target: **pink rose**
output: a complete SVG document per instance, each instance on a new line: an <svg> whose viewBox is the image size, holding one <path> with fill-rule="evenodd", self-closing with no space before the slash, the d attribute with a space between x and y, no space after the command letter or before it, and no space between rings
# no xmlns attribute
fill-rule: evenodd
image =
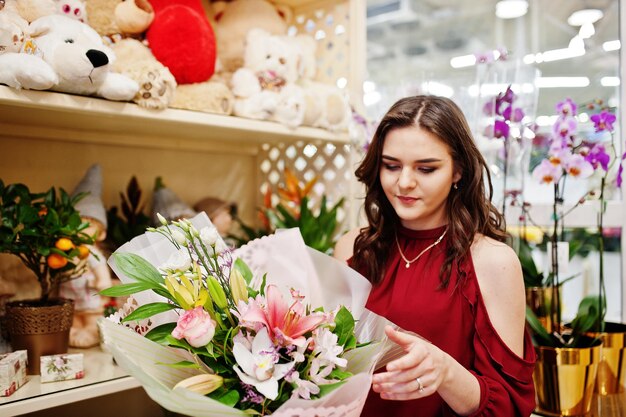
<svg viewBox="0 0 626 417"><path fill-rule="evenodd" d="M206 346L212 339L214 335L216 323L202 307L198 306L191 310L185 311L178 319L176 328L172 332L172 336L177 339L185 338L190 345L194 347L199 347Z"/></svg>

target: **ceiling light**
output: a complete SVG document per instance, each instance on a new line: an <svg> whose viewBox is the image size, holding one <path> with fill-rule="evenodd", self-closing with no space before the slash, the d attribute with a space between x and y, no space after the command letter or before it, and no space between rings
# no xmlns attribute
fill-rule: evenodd
<svg viewBox="0 0 626 417"><path fill-rule="evenodd" d="M422 83L421 87L424 92L428 94L446 97L448 98L452 97L454 93L454 89L447 85L438 82L430 81Z"/></svg>
<svg viewBox="0 0 626 417"><path fill-rule="evenodd" d="M620 84L620 77L607 76L606 77L602 77L600 81L601 85L605 87L610 87L619 86Z"/></svg>
<svg viewBox="0 0 626 417"><path fill-rule="evenodd" d="M454 68L460 68L475 65L476 61L476 56L474 55L465 55L463 56L459 56L451 58L450 63L450 65Z"/></svg>
<svg viewBox="0 0 626 417"><path fill-rule="evenodd" d="M621 44L620 40L615 40L611 41L603 42L602 46L605 51L613 51L618 50L621 48Z"/></svg>
<svg viewBox="0 0 626 417"><path fill-rule="evenodd" d="M580 26L579 33L579 37L583 39L587 39L591 37L595 34L595 29L593 23L591 23L587 22Z"/></svg>
<svg viewBox="0 0 626 417"><path fill-rule="evenodd" d="M496 17L503 19L510 19L517 18L523 16L527 13L528 7L528 0L500 0L496 5Z"/></svg>
<svg viewBox="0 0 626 417"><path fill-rule="evenodd" d="M583 9L575 12L570 15L567 20L568 24L572 26L581 26L586 23L595 23L603 17L603 12L598 9Z"/></svg>

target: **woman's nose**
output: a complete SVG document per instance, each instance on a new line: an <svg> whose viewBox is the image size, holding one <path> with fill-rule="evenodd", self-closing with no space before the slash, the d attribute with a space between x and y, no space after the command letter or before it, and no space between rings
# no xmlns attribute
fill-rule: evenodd
<svg viewBox="0 0 626 417"><path fill-rule="evenodd" d="M416 181L415 174L413 170L409 168L403 168L401 172L400 171L400 176L398 180L398 185L402 188L412 188L416 186Z"/></svg>

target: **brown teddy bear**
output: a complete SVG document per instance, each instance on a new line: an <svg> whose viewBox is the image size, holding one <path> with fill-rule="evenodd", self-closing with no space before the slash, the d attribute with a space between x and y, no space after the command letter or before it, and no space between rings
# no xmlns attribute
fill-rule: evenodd
<svg viewBox="0 0 626 417"><path fill-rule="evenodd" d="M119 41L111 46L117 58L113 65L114 71L121 73L136 81L139 86L139 90L133 99L134 102L143 107L151 109L164 109L171 105L177 84L173 76L167 68L157 61L149 49L139 41L135 39L129 38Z"/></svg>

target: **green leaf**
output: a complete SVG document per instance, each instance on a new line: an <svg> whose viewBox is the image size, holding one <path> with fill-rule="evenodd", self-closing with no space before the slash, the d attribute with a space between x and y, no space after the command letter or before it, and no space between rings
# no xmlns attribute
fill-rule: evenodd
<svg viewBox="0 0 626 417"><path fill-rule="evenodd" d="M331 371L331 372L328 377L328 379L335 379L344 380L354 375L350 372L341 370L342 369L336 368Z"/></svg>
<svg viewBox="0 0 626 417"><path fill-rule="evenodd" d="M350 339L350 336L353 336L355 323L353 316L350 312L346 307L342 306L337 313L335 317L335 322L336 326L333 332L338 336L338 345L345 346L346 342Z"/></svg>
<svg viewBox="0 0 626 417"><path fill-rule="evenodd" d="M146 282L150 282L159 286L164 283L164 279L154 266L140 256L130 253L114 253L112 256L116 264L125 275L137 281Z"/></svg>
<svg viewBox="0 0 626 417"><path fill-rule="evenodd" d="M321 398L322 397L335 390L345 383L347 381L340 381L340 382L329 384L323 384L319 385L320 391L317 397Z"/></svg>
<svg viewBox="0 0 626 417"><path fill-rule="evenodd" d="M210 395L209 396L209 397L226 405L230 407L234 407L236 405L240 398L240 394L235 390L229 390L229 391L222 395L214 397Z"/></svg>
<svg viewBox="0 0 626 417"><path fill-rule="evenodd" d="M177 324L178 323L172 322L171 323L167 323L157 326L149 331L149 332L145 334L146 338L154 342L161 344L165 344L167 341L167 337L170 336Z"/></svg>
<svg viewBox="0 0 626 417"><path fill-rule="evenodd" d="M202 369L197 363L189 361L181 361L179 362L173 363L155 362L157 363L155 364L168 366L168 367L177 369L186 368L198 369Z"/></svg>
<svg viewBox="0 0 626 417"><path fill-rule="evenodd" d="M159 302L154 302L156 303L151 303L140 306L138 308L123 319L122 322L141 320L148 318L160 313L174 309L179 308L178 306L172 304Z"/></svg>
<svg viewBox="0 0 626 417"><path fill-rule="evenodd" d="M253 273L252 272L247 265L241 258L237 258L234 263L234 268L240 272L248 285L249 285L253 277Z"/></svg>
<svg viewBox="0 0 626 417"><path fill-rule="evenodd" d="M553 339L543 326L537 317L529 306L526 306L526 320L530 326L534 333L535 337L539 339L540 344L543 346L547 346L556 347Z"/></svg>
<svg viewBox="0 0 626 417"><path fill-rule="evenodd" d="M141 291L148 290L153 288L152 284L147 283L143 282L136 282L132 283L117 285L100 291L100 295L111 297L117 297L129 295L134 294Z"/></svg>

